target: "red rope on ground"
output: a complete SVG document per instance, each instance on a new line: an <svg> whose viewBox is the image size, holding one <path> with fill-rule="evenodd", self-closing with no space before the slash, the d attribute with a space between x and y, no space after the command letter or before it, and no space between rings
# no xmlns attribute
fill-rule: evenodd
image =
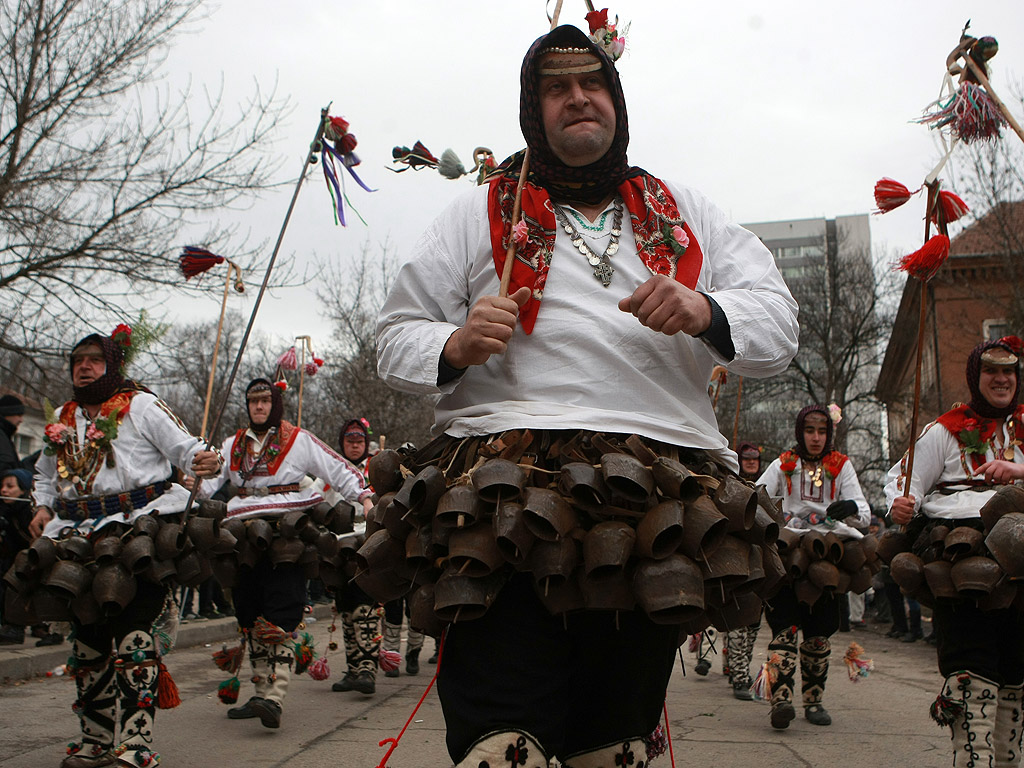
<svg viewBox="0 0 1024 768"><path fill-rule="evenodd" d="M674 753L669 724L669 719L667 709L667 701L663 703L663 709L665 717L665 731L669 749L671 768L675 768Z"/></svg>
<svg viewBox="0 0 1024 768"><path fill-rule="evenodd" d="M397 737L384 739L380 741L378 745L382 747L389 743L390 745L384 756L376 768L386 768L387 761L397 747L400 740L403 736L414 717L435 683L441 667L446 629L442 634L438 642L438 657L434 675L413 710Z"/></svg>

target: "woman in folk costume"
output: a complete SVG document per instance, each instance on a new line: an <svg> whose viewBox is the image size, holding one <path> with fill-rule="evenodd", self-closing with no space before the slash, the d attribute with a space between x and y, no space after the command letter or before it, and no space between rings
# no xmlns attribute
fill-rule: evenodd
<svg viewBox="0 0 1024 768"><path fill-rule="evenodd" d="M910 542L935 525L983 527L980 511L1002 485L1024 485L1024 459L1020 437L1024 408L1019 403L1021 342L1017 337L1005 337L997 341L981 343L969 354L966 370L971 402L953 408L926 427L917 441L910 487L906 496L906 457L890 470L885 491L894 523L906 526ZM1022 700L1024 685L1024 619L1016 606L985 611L975 600L936 597L933 615L934 630L937 638L939 671L946 679L931 714L941 725L951 724L955 766L1016 766L1020 763Z"/></svg>
<svg viewBox="0 0 1024 768"><path fill-rule="evenodd" d="M335 590L335 604L337 612L341 617L347 664L347 670L342 680L331 685L334 692L356 691L367 696L375 693L375 680L380 648L380 620L376 601L365 593L354 581L348 580L343 587ZM352 418L344 424L339 435L340 448L345 459L365 476L369 453L369 422L364 418Z"/></svg>
<svg viewBox="0 0 1024 768"><path fill-rule="evenodd" d="M754 698L750 690L753 681L750 675L750 666L760 624L760 619L758 623L730 630L725 633L725 645L723 657L724 672L727 676L735 697L740 700L750 701ZM761 449L752 442L743 442L736 448L740 466L740 477L755 483L761 473Z"/></svg>
<svg viewBox="0 0 1024 768"><path fill-rule="evenodd" d="M759 480L771 496L781 496L788 529L803 535L809 532L832 533L841 539L858 539L863 537L857 527L867 528L871 513L853 467L847 456L833 449L834 422L830 411L836 407L813 405L800 410L796 420L796 446L772 462ZM814 725L831 725L831 716L821 704L828 674L831 636L837 631L840 621L840 599L835 593L826 591L810 606L799 601L792 584L783 587L767 604L767 620L774 636L768 648L769 658L776 656L778 676L771 693L771 725L784 730L794 718L794 679L798 657L801 671L801 685L805 718ZM798 644L798 635L801 631L804 639Z"/></svg>

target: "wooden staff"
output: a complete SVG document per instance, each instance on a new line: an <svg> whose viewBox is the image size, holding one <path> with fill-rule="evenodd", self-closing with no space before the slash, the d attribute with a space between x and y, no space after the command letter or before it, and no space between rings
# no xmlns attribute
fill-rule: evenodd
<svg viewBox="0 0 1024 768"><path fill-rule="evenodd" d="M200 434L200 438L205 438L218 357L219 347L226 310L226 304L230 288L232 284L232 271L236 274L235 283L235 290L243 293L242 273L240 267L229 259L225 259L228 265L220 315L213 353L210 373L205 397L204 412Z"/></svg>
<svg viewBox="0 0 1024 768"><path fill-rule="evenodd" d="M512 268L515 258L516 243L514 237L514 228L518 224L521 213L521 199L524 187L529 173L530 150L527 146L523 159L517 184L509 232L510 241L506 251L506 255L500 284L499 297L507 297L510 285ZM556 6L550 22L550 31L557 26L563 0L557 0ZM588 9L593 10L591 3L587 1Z"/></svg>
<svg viewBox="0 0 1024 768"><path fill-rule="evenodd" d="M303 401L303 389L306 354L307 348L312 356L311 337L307 335L295 337L296 341L300 341L301 357L299 364L299 384L298 405L296 426L301 428L302 411Z"/></svg>
<svg viewBox="0 0 1024 768"><path fill-rule="evenodd" d="M910 440L908 452L905 484L903 496L907 498L910 494L910 486L912 477L917 436L920 405L920 397L925 327L927 318L928 281L921 278L920 311L916 358L915 381ZM937 209L937 197L940 183L936 180L927 184L928 193L926 207L924 242L927 243L930 237L931 219L933 209ZM944 235L946 228L945 221L939 216L940 229ZM897 530L902 530L902 526L897 526Z"/></svg>

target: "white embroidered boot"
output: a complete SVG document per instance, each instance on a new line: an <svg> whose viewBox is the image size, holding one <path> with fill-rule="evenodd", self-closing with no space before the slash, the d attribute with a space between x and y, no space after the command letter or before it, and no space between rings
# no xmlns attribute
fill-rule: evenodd
<svg viewBox="0 0 1024 768"><path fill-rule="evenodd" d="M538 742L528 734L510 730L490 733L475 742L464 757L454 768L479 768L484 765L493 768L548 768L550 762ZM562 768L570 768L568 763L564 763Z"/></svg>
<svg viewBox="0 0 1024 768"><path fill-rule="evenodd" d="M153 745L159 666L154 637L150 632L137 629L128 632L120 641L115 665L117 669L118 702L120 709L120 743L114 750L120 762L140 768L159 764L159 754L153 750Z"/></svg>
<svg viewBox="0 0 1024 768"><path fill-rule="evenodd" d="M117 695L114 661L109 652L105 654L76 638L72 647L73 665L78 698L71 708L79 717L82 736L81 742L69 744L68 755L61 764L61 768L97 768L115 763L116 759L112 752Z"/></svg>
<svg viewBox="0 0 1024 768"><path fill-rule="evenodd" d="M1024 694L1024 686L1003 686L998 689L998 702L992 736L995 768L1014 768L1020 765L1022 729L1022 694Z"/></svg>
<svg viewBox="0 0 1024 768"><path fill-rule="evenodd" d="M938 697L931 709L931 716L941 725L950 725L952 733L953 755L952 765L956 768L989 768L995 764L992 742L993 730L997 716L998 698L998 686L989 680L965 671L961 671L948 676Z"/></svg>
<svg viewBox="0 0 1024 768"><path fill-rule="evenodd" d="M607 746L566 757L563 763L563 768L645 768L648 764L645 740L639 736L615 742Z"/></svg>
<svg viewBox="0 0 1024 768"><path fill-rule="evenodd" d="M769 664L774 662L777 677L771 688L771 702L770 722L774 729L786 729L795 716L795 709L793 704L794 692L794 678L798 659L797 646L797 627L791 627L781 631L773 638L768 647Z"/></svg>
<svg viewBox="0 0 1024 768"><path fill-rule="evenodd" d="M256 641L253 646L262 645L266 652L266 668L265 687L260 698L252 700L250 705L263 726L269 728L279 728L283 709L283 702L286 696L290 680L292 666L294 662L294 650L288 643L266 644Z"/></svg>

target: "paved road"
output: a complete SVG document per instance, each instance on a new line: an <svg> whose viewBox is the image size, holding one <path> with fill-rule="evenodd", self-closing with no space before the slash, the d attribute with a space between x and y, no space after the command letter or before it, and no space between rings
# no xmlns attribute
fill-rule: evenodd
<svg viewBox="0 0 1024 768"><path fill-rule="evenodd" d="M929 720L926 712L939 687L933 648L923 643L905 644L885 638L877 625L865 631L836 635L833 671L825 701L835 721L831 727L815 727L799 717L786 732L773 731L768 724L768 708L764 704L736 701L721 674L717 657L710 675L701 678L692 672L693 655L683 651L688 674L675 670L666 701L676 766L728 768L822 767L841 768L949 766L949 735ZM398 734L433 676L434 667L425 663L417 677L379 678L377 694L369 697L356 693L332 693L330 686L344 668L341 653L331 655L332 680L317 683L305 675L293 682L280 730L266 730L256 721L229 721L214 691L224 676L210 661L210 652L221 644L177 649L167 663L178 684L183 702L179 708L158 713L158 744L164 766L253 766L259 768L375 768L386 753L377 742ZM70 710L75 688L67 676L8 683L0 686L0 768L58 767L66 743L77 736L77 720ZM436 694L431 690L387 765L393 768L420 768L451 765L444 744L443 720ZM851 685L840 657L851 638L861 642L877 668L865 681ZM326 648L328 618L312 626L318 648ZM755 666L765 660L766 626L756 647ZM209 634L230 632L230 622L225 620L204 630ZM672 764L667 754L653 763L666 768ZM243 683L242 697L251 694L251 685Z"/></svg>

